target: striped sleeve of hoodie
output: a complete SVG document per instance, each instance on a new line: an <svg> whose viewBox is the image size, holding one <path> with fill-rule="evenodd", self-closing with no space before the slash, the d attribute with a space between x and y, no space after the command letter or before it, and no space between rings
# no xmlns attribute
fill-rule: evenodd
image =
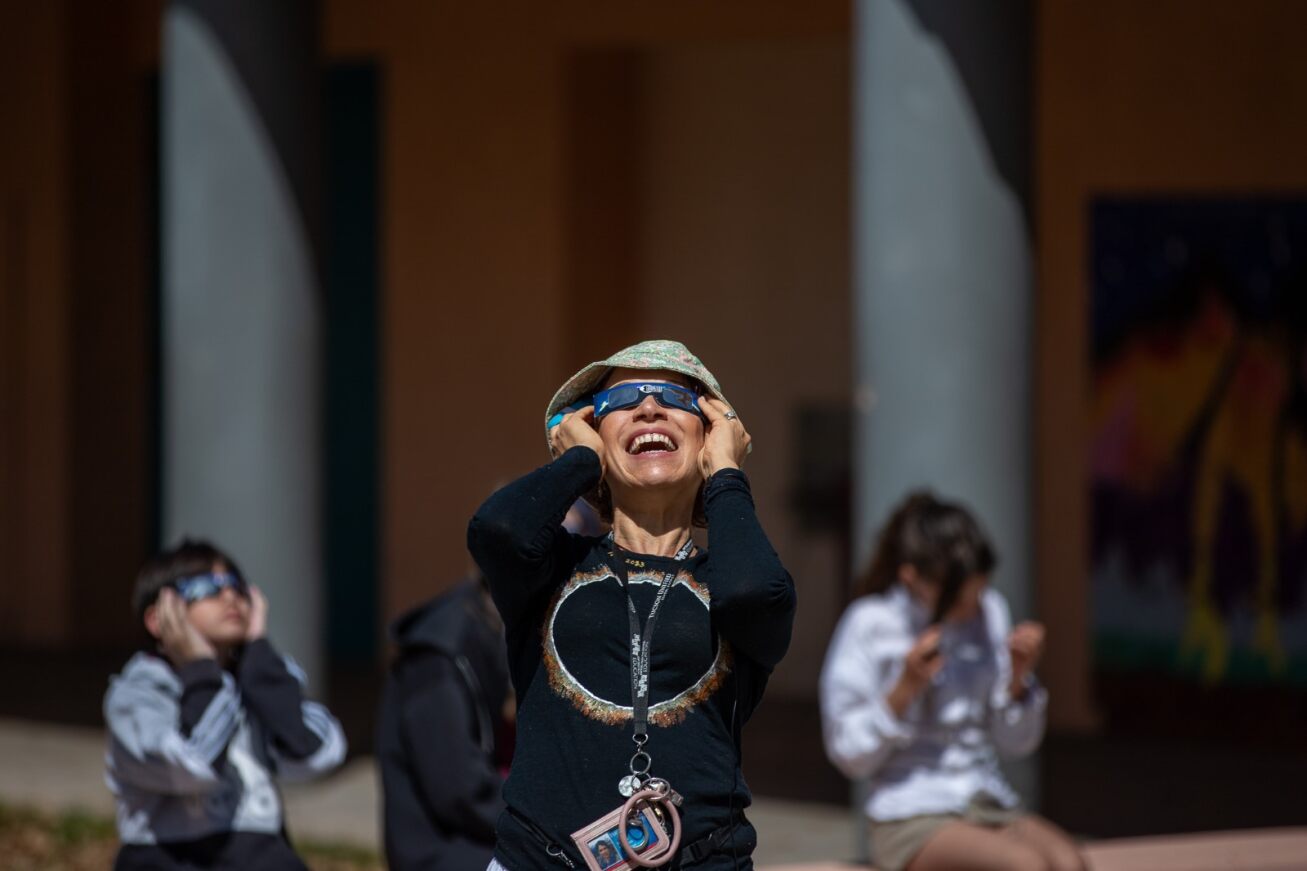
<svg viewBox="0 0 1307 871"><path fill-rule="evenodd" d="M279 779L290 782L305 781L329 772L342 763L348 746L341 725L325 706L306 697L307 679L303 671L291 657L280 654L265 639L247 644L235 675L246 709L259 719L270 737L269 747Z"/></svg>
<svg viewBox="0 0 1307 871"><path fill-rule="evenodd" d="M113 681L105 701L104 711L109 734L108 769L110 780L155 792L177 795L205 793L221 782L213 764L222 757L240 722L241 701L235 680L212 660L194 661L175 673L163 659L139 653Z"/></svg>

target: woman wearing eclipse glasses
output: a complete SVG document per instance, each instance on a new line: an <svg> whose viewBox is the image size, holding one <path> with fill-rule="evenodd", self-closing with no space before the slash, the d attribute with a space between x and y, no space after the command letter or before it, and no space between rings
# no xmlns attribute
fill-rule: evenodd
<svg viewBox="0 0 1307 871"><path fill-rule="evenodd" d="M759 524L742 464L751 440L710 371L680 343L662 340L641 343L581 369L560 388L546 408L546 434L553 461L491 495L469 523L469 549L488 579L505 623L511 673L518 700L518 736L492 868L519 871L565 867L607 871L636 867L750 868L757 834L742 814L751 797L739 769L739 735L789 644L795 605L794 585ZM567 533L559 524L576 498L585 497L612 526L609 534L590 538ZM621 846L621 862L600 868L594 854L603 841ZM695 526L707 527L711 550L697 547L691 535Z"/></svg>

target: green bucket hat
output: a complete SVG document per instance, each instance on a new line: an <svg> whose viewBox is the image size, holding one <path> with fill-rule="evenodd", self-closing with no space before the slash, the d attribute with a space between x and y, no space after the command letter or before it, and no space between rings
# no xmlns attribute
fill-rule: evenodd
<svg viewBox="0 0 1307 871"><path fill-rule="evenodd" d="M685 375L700 382L710 395L730 405L716 379L700 360L682 343L671 340L648 340L621 350L604 360L592 362L577 372L563 384L550 401L545 414L546 445L549 449L549 431L548 422L555 414L582 398L594 393L613 369L622 368L670 371Z"/></svg>

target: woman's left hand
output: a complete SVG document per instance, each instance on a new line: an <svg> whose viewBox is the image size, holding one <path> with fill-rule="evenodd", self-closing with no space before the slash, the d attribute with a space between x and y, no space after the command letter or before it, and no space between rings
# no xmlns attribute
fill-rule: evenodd
<svg viewBox="0 0 1307 871"><path fill-rule="evenodd" d="M1007 641L1012 667L1011 695L1015 698L1020 698L1024 693L1027 678L1041 657L1044 645L1045 629L1040 622L1026 621L1017 625L1011 632Z"/></svg>
<svg viewBox="0 0 1307 871"><path fill-rule="evenodd" d="M699 456L700 469L705 479L724 468L740 469L749 448L751 437L726 403L714 398L703 396L697 402L706 419L705 441ZM733 415L728 419L728 412Z"/></svg>

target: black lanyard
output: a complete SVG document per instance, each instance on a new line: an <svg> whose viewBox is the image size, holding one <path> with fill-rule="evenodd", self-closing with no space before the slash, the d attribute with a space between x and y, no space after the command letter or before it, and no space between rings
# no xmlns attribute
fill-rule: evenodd
<svg viewBox="0 0 1307 871"><path fill-rule="evenodd" d="M652 642L657 619L662 604L675 581L679 568L675 566L665 572L642 632L638 613L631 597L626 559L615 552L617 548L611 532L608 537L610 565L620 582L626 595L630 631L631 679L634 737L640 755L647 738L647 731ZM683 562L693 550L693 540L688 538L672 558L677 562Z"/></svg>

